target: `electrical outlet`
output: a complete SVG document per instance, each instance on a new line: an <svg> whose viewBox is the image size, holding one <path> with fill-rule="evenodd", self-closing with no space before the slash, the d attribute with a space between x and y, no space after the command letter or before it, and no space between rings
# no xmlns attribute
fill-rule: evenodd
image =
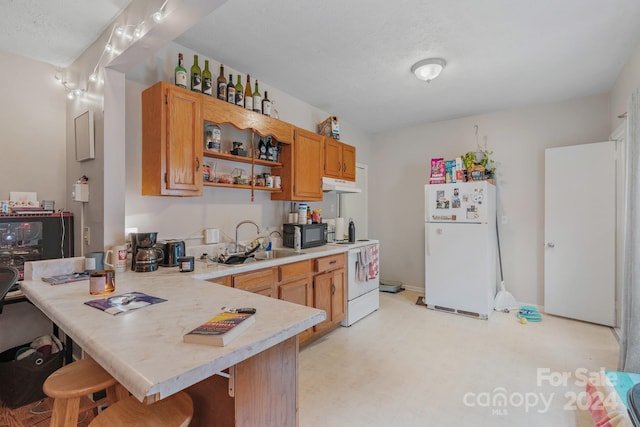
<svg viewBox="0 0 640 427"><path fill-rule="evenodd" d="M90 228L88 227L84 227L83 233L84 239L84 241L86 245L90 245Z"/></svg>

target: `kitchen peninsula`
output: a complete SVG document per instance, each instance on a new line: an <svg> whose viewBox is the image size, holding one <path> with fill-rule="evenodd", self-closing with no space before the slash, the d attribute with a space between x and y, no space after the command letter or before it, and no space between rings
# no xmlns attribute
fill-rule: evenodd
<svg viewBox="0 0 640 427"><path fill-rule="evenodd" d="M297 334L324 320L324 311L200 280L187 274L143 274L129 272L116 275L116 294L138 291L168 300L123 315L112 316L83 303L96 297L89 295L87 281L51 286L38 279L24 281L20 287L30 301L54 322L86 352L110 373L138 399L149 403L166 397L180 390L186 390L194 401L195 413L191 426L252 426L263 425L296 426L298 405L297 375L298 371L298 347ZM225 347L218 347L183 343L182 335L216 314L223 307L256 307L256 323Z"/></svg>

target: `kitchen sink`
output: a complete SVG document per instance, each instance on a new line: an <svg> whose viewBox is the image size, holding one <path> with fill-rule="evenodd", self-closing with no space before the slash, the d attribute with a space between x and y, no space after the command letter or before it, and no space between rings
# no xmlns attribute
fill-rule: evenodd
<svg viewBox="0 0 640 427"><path fill-rule="evenodd" d="M295 252L294 250L282 249L274 249L276 250L256 252L255 254L255 258L257 261L264 260L277 259L306 254L303 252Z"/></svg>

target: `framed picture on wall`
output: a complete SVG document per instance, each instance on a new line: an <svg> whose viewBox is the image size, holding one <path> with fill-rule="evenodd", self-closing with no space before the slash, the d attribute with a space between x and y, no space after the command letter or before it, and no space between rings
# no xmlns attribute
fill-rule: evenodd
<svg viewBox="0 0 640 427"><path fill-rule="evenodd" d="M80 162L93 159L95 158L95 145L94 124L93 111L88 110L74 118L75 145L76 161Z"/></svg>

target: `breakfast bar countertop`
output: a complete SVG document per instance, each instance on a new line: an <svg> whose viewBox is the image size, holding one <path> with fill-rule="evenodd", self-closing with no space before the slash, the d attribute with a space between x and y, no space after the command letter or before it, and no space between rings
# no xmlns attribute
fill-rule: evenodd
<svg viewBox="0 0 640 427"><path fill-rule="evenodd" d="M161 399L186 388L277 345L325 319L324 311L200 280L194 275L139 273L117 273L115 295L136 291L168 300L123 314L114 316L87 305L85 301L100 298L89 294L89 281L82 281L52 286L38 279L21 282L21 289L29 300L54 322L86 352L110 373L140 401ZM224 307L253 307L257 309L255 323L225 347L183 343L184 334L217 314Z"/></svg>

